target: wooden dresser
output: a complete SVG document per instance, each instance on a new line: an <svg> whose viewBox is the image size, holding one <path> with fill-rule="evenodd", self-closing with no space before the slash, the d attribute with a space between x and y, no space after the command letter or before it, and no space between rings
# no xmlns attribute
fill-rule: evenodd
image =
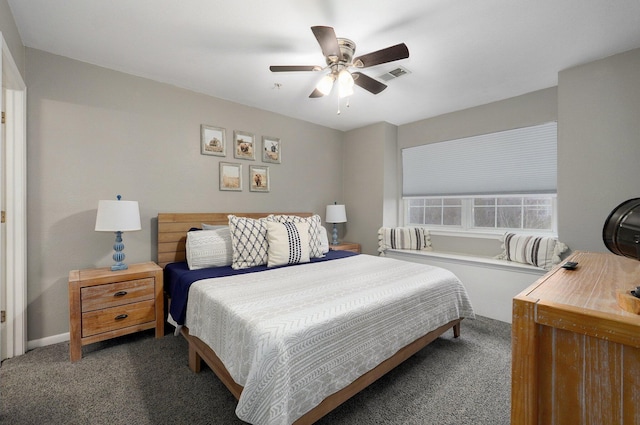
<svg viewBox="0 0 640 425"><path fill-rule="evenodd" d="M577 270L566 270L558 266L513 299L512 346L512 378L511 423L519 425L556 424L640 424L640 316L620 308L617 301L617 291L630 291L640 285L640 261L611 254L576 252L566 260L579 262Z"/></svg>
<svg viewBox="0 0 640 425"><path fill-rule="evenodd" d="M92 269L74 270L69 273L70 350L71 361L79 360L82 356L82 346L92 343L139 331L154 328L156 339L164 335L163 269L153 262L131 264L127 270L111 271L110 267Z"/></svg>

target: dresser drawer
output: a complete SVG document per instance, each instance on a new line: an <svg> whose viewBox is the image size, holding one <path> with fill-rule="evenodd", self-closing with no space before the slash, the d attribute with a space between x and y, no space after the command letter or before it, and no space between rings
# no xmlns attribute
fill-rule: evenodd
<svg viewBox="0 0 640 425"><path fill-rule="evenodd" d="M151 300L87 312L82 314L82 337L86 337L98 334L144 323L155 321L155 303L153 299Z"/></svg>
<svg viewBox="0 0 640 425"><path fill-rule="evenodd" d="M107 308L153 299L155 291L154 278L145 278L101 285L85 287L81 289L82 313Z"/></svg>

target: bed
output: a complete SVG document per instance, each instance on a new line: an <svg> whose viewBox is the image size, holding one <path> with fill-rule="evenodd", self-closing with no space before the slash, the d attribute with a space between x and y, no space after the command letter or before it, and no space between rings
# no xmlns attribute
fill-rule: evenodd
<svg viewBox="0 0 640 425"><path fill-rule="evenodd" d="M165 268L165 289L170 297L169 320L189 342L189 368L198 373L203 359L239 402L235 411L240 419L253 424L310 424L318 420L450 329L459 337L461 320L474 314L464 287L454 275L443 269L386 258L335 251L300 265L272 267L253 267L233 272L221 267L189 271L185 264L187 231L203 225L229 225L229 215L257 219L276 213L159 213L158 218L158 264ZM311 219L312 213L285 213L289 216ZM188 300L180 300L177 289L187 281L186 288L180 289Z"/></svg>

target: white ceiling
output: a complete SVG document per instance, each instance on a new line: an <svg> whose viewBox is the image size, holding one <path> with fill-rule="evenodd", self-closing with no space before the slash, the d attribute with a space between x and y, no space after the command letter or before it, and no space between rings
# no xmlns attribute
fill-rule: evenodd
<svg viewBox="0 0 640 425"><path fill-rule="evenodd" d="M640 0L226 0L8 0L23 42L26 46L170 84L341 130L347 130L382 121L398 125L554 86L560 70L640 47ZM356 56L403 42L409 47L410 58L392 63L364 69L364 73L374 78L400 65L412 72L389 82L386 90L375 96L357 86L347 109L343 102L340 115L336 114L339 101L335 95L314 99L307 98L322 74L317 72L271 73L268 65L325 65L320 48L310 29L314 25L333 26L338 37L349 38L357 43Z"/></svg>

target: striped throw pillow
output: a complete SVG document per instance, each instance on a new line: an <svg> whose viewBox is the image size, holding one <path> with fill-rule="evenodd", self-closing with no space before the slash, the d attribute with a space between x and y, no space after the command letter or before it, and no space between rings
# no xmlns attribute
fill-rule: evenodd
<svg viewBox="0 0 640 425"><path fill-rule="evenodd" d="M268 252L268 267L306 263L310 261L309 232L309 224L288 222L282 223L270 222L266 222L267 228Z"/></svg>
<svg viewBox="0 0 640 425"><path fill-rule="evenodd" d="M383 227L378 230L378 250L382 255L386 249L399 249L422 250L432 250L429 230L421 227L397 227L393 228Z"/></svg>
<svg viewBox="0 0 640 425"><path fill-rule="evenodd" d="M319 215L315 214L310 217L304 217L289 215L269 215L265 220L281 223L289 222L298 223L307 223L309 226L309 242L310 258L319 258L324 257L320 235L322 225L321 220Z"/></svg>
<svg viewBox="0 0 640 425"><path fill-rule="evenodd" d="M544 237L528 235L520 235L513 233L505 233L503 240L503 252L494 258L528 264L549 270L554 266L560 263L562 254L569 249L565 244L552 237Z"/></svg>

